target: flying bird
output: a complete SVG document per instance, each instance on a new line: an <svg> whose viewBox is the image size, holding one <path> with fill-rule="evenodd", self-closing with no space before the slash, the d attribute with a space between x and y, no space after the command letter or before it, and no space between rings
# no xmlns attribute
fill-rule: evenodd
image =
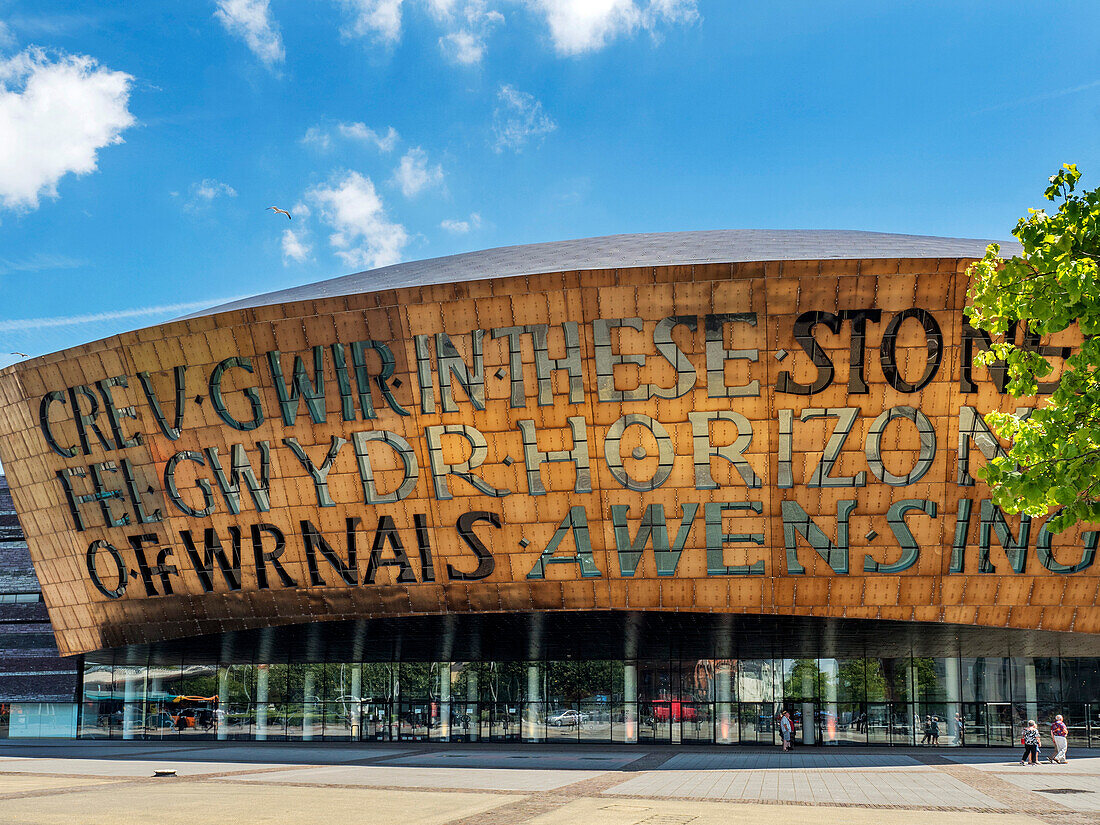
<svg viewBox="0 0 1100 825"><path fill-rule="evenodd" d="M12 352L9 354L18 356L24 358L29 357L26 353L18 352Z"/></svg>
<svg viewBox="0 0 1100 825"><path fill-rule="evenodd" d="M268 209L273 211L278 214L284 214L290 221L292 218L291 214L287 211L271 205Z"/></svg>

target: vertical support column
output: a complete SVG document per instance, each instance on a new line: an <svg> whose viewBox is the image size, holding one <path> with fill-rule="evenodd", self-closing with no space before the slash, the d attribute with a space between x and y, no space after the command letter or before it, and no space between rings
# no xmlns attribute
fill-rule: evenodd
<svg viewBox="0 0 1100 825"><path fill-rule="evenodd" d="M469 742L474 742L478 741L480 722L480 713L477 672L473 667L471 662L466 665L466 698L467 702L466 713L470 720L468 731Z"/></svg>
<svg viewBox="0 0 1100 825"><path fill-rule="evenodd" d="M824 728L821 736L826 744L837 744L838 696L839 666L836 659L823 660L825 665L821 670L823 692Z"/></svg>
<svg viewBox="0 0 1100 825"><path fill-rule="evenodd" d="M361 741L362 711L361 663L351 664L351 695L353 699L350 708L353 717L350 721L349 728L350 736L353 741Z"/></svg>
<svg viewBox="0 0 1100 825"><path fill-rule="evenodd" d="M451 662L442 662L440 668L440 740L446 742L451 740L450 730L451 712Z"/></svg>
<svg viewBox="0 0 1100 825"><path fill-rule="evenodd" d="M912 728L909 745L915 745L918 740L917 737L922 735L923 723L920 712L919 691L920 685L915 660L910 656L908 660L907 671L907 683L909 699L909 717L912 723Z"/></svg>
<svg viewBox="0 0 1100 825"><path fill-rule="evenodd" d="M268 714L269 692L269 666L261 663L257 668L256 706L255 711L256 726L255 739L262 741L268 739Z"/></svg>
<svg viewBox="0 0 1100 825"><path fill-rule="evenodd" d="M804 745L811 745L815 743L816 720L814 718L814 702L804 702L802 704L802 740ZM812 673L804 668L802 674L801 692L803 697L816 697L816 687Z"/></svg>
<svg viewBox="0 0 1100 825"><path fill-rule="evenodd" d="M218 698L215 710L216 736L217 740L226 740L228 732L228 701L229 697L228 680L228 666L218 666Z"/></svg>
<svg viewBox="0 0 1100 825"><path fill-rule="evenodd" d="M157 701L156 711L160 711L163 707L162 694L164 693L162 681L161 677L154 677L151 672L147 674L146 692L145 690L146 702L146 717L154 712L149 703ZM160 736L170 733L171 729L167 731L157 730Z"/></svg>
<svg viewBox="0 0 1100 825"><path fill-rule="evenodd" d="M638 743L638 678L637 663L627 661L624 665L624 742L630 744Z"/></svg>
<svg viewBox="0 0 1100 825"><path fill-rule="evenodd" d="M542 742L541 729L538 716L538 709L541 702L541 685L539 667L537 663L530 663L527 669L527 701L525 705L523 739L529 742Z"/></svg>
<svg viewBox="0 0 1100 825"><path fill-rule="evenodd" d="M945 659L945 693L948 706L947 712L948 718L942 720L941 733L945 727L949 737L946 744L953 745L962 745L958 724L962 712L961 701L960 662L958 656L950 656Z"/></svg>
<svg viewBox="0 0 1100 825"><path fill-rule="evenodd" d="M303 725L302 736L303 740L312 740L314 737L314 720L315 712L311 697L315 694L316 686L315 675L311 668L305 673L303 695L303 714L302 721Z"/></svg>
<svg viewBox="0 0 1100 825"><path fill-rule="evenodd" d="M1024 669L1024 680L1025 702L1027 719L1038 721L1037 686L1037 680L1035 663L1034 659L1029 658L1025 660Z"/></svg>
<svg viewBox="0 0 1100 825"><path fill-rule="evenodd" d="M129 669L124 686L124 700L122 733L124 740L130 740L135 738L136 720L136 707L140 702L140 696L137 689L137 668Z"/></svg>
<svg viewBox="0 0 1100 825"><path fill-rule="evenodd" d="M721 660L716 663L715 671L716 681L716 695L717 705L716 709L717 723L716 735L718 744L733 744L732 693L732 678L733 664L728 660Z"/></svg>

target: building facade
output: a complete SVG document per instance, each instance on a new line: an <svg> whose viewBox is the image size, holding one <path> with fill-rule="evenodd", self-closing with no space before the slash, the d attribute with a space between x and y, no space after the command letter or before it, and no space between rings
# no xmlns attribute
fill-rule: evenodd
<svg viewBox="0 0 1100 825"><path fill-rule="evenodd" d="M0 374L0 447L61 653L82 656L81 736L771 743L778 710L790 709L803 743L1010 744L1022 719L1064 713L1079 744L1100 739L1100 631L1094 530L1050 534L1041 521L1003 514L974 474L1002 449L981 415L1026 406L1004 394L1004 371L970 366L987 339L966 325L967 265L984 252L985 242L843 232L705 232L614 237L501 249L404 264L250 299L14 366ZM1041 341L1018 335L1060 366L1076 339Z"/></svg>
<svg viewBox="0 0 1100 825"><path fill-rule="evenodd" d="M58 653L46 608L5 478L0 475L0 738L51 735L71 735L75 733L81 656L61 658Z"/></svg>

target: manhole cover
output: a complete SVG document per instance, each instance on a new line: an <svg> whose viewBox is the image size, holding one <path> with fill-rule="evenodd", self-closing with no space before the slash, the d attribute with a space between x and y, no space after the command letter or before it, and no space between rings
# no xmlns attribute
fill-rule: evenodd
<svg viewBox="0 0 1100 825"><path fill-rule="evenodd" d="M1051 789L1036 789L1036 792L1051 794L1069 794L1094 793L1094 791L1071 788L1055 788Z"/></svg>

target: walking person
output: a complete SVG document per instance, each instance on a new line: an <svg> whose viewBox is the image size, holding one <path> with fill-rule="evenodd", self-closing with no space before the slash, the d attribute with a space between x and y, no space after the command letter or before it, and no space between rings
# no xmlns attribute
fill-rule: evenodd
<svg viewBox="0 0 1100 825"><path fill-rule="evenodd" d="M1055 720L1051 726L1051 735L1056 751L1055 755L1050 758L1049 763L1065 764L1067 760L1066 755L1068 744L1068 729L1064 723L1062 715L1056 715Z"/></svg>
<svg viewBox="0 0 1100 825"><path fill-rule="evenodd" d="M927 715L925 719L923 729L924 736L920 744L922 745L930 745L932 742L932 738L933 728L931 715Z"/></svg>
<svg viewBox="0 0 1100 825"><path fill-rule="evenodd" d="M1029 720L1022 736L1022 742L1024 746L1024 750L1021 759L1021 765L1038 765L1038 753L1041 741L1039 732L1035 720Z"/></svg>
<svg viewBox="0 0 1100 825"><path fill-rule="evenodd" d="M779 724L782 741L782 748L783 752L789 752L791 749L791 742L793 730L793 725L788 711L784 710L781 715Z"/></svg>
<svg viewBox="0 0 1100 825"><path fill-rule="evenodd" d="M940 732L938 716L933 716L931 723L931 744L934 746L939 746L939 736Z"/></svg>
<svg viewBox="0 0 1100 825"><path fill-rule="evenodd" d="M962 746L964 742L965 721L960 713L955 713L955 733L954 744L957 746Z"/></svg>

